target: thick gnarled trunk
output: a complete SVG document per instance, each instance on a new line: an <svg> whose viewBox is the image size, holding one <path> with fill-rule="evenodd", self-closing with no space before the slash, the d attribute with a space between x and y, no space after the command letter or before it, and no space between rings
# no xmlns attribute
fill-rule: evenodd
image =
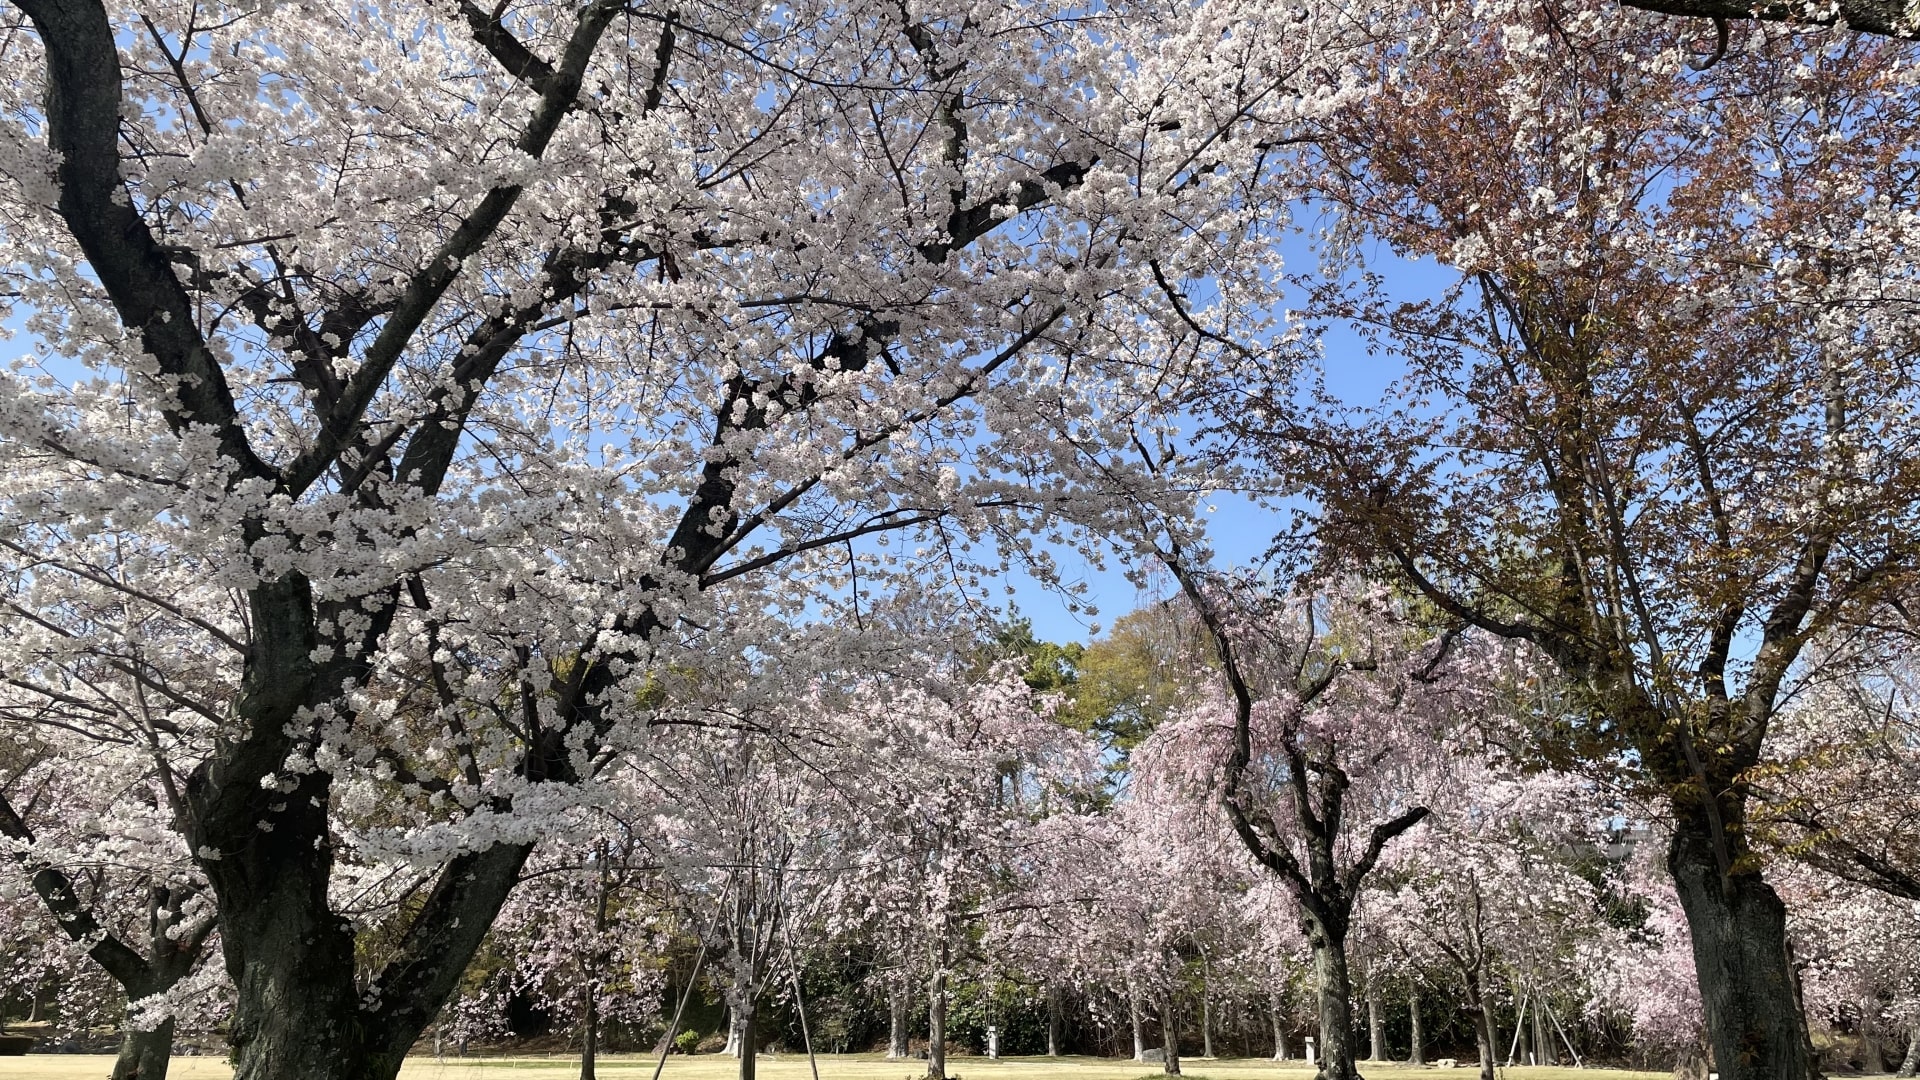
<svg viewBox="0 0 1920 1080"><path fill-rule="evenodd" d="M210 863L212 877L222 894L221 942L236 992L229 1037L234 1049L234 1080L393 1080L407 1053L456 987L458 978L506 898L531 847L506 844L454 859L416 914L401 955L364 986L356 969L355 932L326 902L331 856L324 839L324 814L295 789L275 823L280 841Z"/></svg>
<svg viewBox="0 0 1920 1080"><path fill-rule="evenodd" d="M328 782L323 774L310 773L288 790L263 792L264 806L230 798L208 802L196 841L220 854L202 862L221 900L221 944L236 993L230 1031L237 1080L392 1080L409 1050L438 1013L511 890L531 846L501 845L454 858L418 908L393 961L368 981L357 968L354 930L327 902L332 860L325 806ZM272 825L271 842L241 840L251 813Z"/></svg>
<svg viewBox="0 0 1920 1080"><path fill-rule="evenodd" d="M123 1028L118 1054L111 1075L111 1080L165 1080L171 1055L175 1024L171 1018L148 1030L138 1030L130 1026Z"/></svg>
<svg viewBox="0 0 1920 1080"><path fill-rule="evenodd" d="M1920 1075L1920 1019L1911 1024L1908 1034L1908 1047L1902 1063L1895 1075L1901 1078L1910 1078Z"/></svg>
<svg viewBox="0 0 1920 1080"><path fill-rule="evenodd" d="M1724 874L1708 822L1683 819L1677 824L1667 860L1688 923L1715 1068L1722 1080L1806 1080L1815 1075L1807 1026L1795 986L1796 977L1787 947L1784 904L1756 870L1741 865L1735 850Z"/></svg>
<svg viewBox="0 0 1920 1080"><path fill-rule="evenodd" d="M1309 915L1304 924L1315 967L1321 1040L1318 1080L1358 1080L1352 1006L1352 988L1345 943L1345 925L1333 925Z"/></svg>
<svg viewBox="0 0 1920 1080"><path fill-rule="evenodd" d="M221 941L235 993L229 1039L234 1048L235 1080L280 1080L296 1076L318 1080L381 1080L398 1072L398 1055L384 1068L369 1061L371 1017L362 1017L352 928L329 908L327 892L333 860L325 809L331 784L324 773L305 774L291 790L237 792L212 776L210 784L195 776L194 787L211 787L214 796L201 804L195 843L221 903Z"/></svg>

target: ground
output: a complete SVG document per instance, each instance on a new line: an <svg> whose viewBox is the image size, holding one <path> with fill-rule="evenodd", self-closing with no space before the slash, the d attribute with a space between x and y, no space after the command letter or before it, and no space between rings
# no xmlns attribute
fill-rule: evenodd
<svg viewBox="0 0 1920 1080"><path fill-rule="evenodd" d="M1091 1058L1013 1058L997 1060L971 1057L950 1060L948 1076L968 1080L1155 1080L1160 1069L1128 1061ZM577 1056L437 1060L431 1056L411 1059L402 1071L402 1080L574 1080L580 1071ZM0 1059L0 1080L103 1080L111 1070L111 1057L80 1055L32 1055ZM1303 1062L1277 1063L1255 1059L1205 1060L1188 1058L1183 1062L1188 1080L1309 1080L1312 1074ZM889 1061L873 1055L823 1055L819 1060L820 1080L920 1080L925 1066L917 1061ZM1515 1068L1502 1070L1504 1080L1671 1080L1670 1074L1603 1069ZM662 1080L733 1080L739 1063L721 1054L670 1058ZM1473 1080L1473 1069L1443 1070L1361 1064L1367 1080L1443 1080ZM600 1075L608 1080L650 1080L657 1060L649 1056L617 1055L600 1058ZM813 1080L805 1056L763 1055L757 1065L758 1080ZM225 1080L231 1072L223 1061L205 1058L174 1058L168 1080Z"/></svg>

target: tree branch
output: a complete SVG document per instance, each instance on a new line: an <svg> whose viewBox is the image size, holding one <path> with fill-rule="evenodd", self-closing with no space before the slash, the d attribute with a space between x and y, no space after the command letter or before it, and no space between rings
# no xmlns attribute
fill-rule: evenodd
<svg viewBox="0 0 1920 1080"><path fill-rule="evenodd" d="M29 854L26 847L34 843L33 833L4 796L0 794L0 835L23 846L13 853L15 860L30 877L32 886L68 938L87 947L88 956L125 988L131 991L143 990L152 975L151 965L145 958L102 926L88 907L80 902L72 881L63 871Z"/></svg>
<svg viewBox="0 0 1920 1080"><path fill-rule="evenodd" d="M1825 12L1827 8L1780 0L1745 2L1741 0L1623 0L1624 6L1657 13L1684 17L1770 21L1813 27L1840 25L1859 32L1920 41L1920 26L1909 14L1905 4L1888 0L1839 0L1830 14L1810 19L1809 9Z"/></svg>

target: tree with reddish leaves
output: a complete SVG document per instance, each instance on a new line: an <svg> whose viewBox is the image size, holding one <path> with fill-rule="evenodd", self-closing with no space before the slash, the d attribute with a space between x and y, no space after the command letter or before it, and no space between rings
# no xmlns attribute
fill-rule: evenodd
<svg viewBox="0 0 1920 1080"><path fill-rule="evenodd" d="M1549 763L1602 771L1661 804L1672 825L1667 864L1688 919L1716 1065L1725 1080L1803 1080L1815 1070L1786 941L1786 909L1766 879L1752 833L1755 774L1777 715L1806 674L1810 643L1868 619L1920 572L1920 431L1911 316L1920 293L1912 152L1920 142L1920 91L1906 45L1861 36L1816 40L1746 23L1725 56L1705 65L1691 27L1582 2L1448 9L1418 23L1421 50L1383 49L1379 61L1398 83L1324 131L1323 199L1336 216L1334 265L1376 239L1405 259L1433 259L1459 275L1445 294L1420 302L1386 295L1372 277L1306 282L1319 315L1357 326L1407 370L1377 408L1296 398L1293 386L1222 388L1223 420L1260 445L1272 470L1300 480L1325 512L1314 540L1329 557L1381 569L1462 624L1537 647L1566 676L1570 696L1537 740Z"/></svg>

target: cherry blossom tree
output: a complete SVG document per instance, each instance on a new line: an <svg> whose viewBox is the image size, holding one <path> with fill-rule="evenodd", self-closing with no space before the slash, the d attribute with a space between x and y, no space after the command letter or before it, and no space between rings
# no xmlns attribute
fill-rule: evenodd
<svg viewBox="0 0 1920 1080"><path fill-rule="evenodd" d="M928 1072L938 1077L945 1066L945 1013L955 972L977 964L971 948L1021 871L1016 863L1053 811L1072 806L1072 792L1098 775L1088 737L1053 720L1057 699L1034 692L1008 663L979 670L965 647L929 652L939 635L922 631L891 652L839 652L846 669L757 663L671 708L678 720L629 761L637 805L649 807L659 833L652 846L682 897L689 922L714 928L709 948L723 978L743 1080L753 1075L754 1025L762 1002L796 987L811 945L840 938L866 937L886 956L888 981L924 977L931 1024Z"/></svg>
<svg viewBox="0 0 1920 1080"><path fill-rule="evenodd" d="M1000 900L997 913L986 922L982 948L1015 967L1043 973L1036 981L1083 990L1096 1021L1119 1020L1107 1007L1116 1001L1131 1031L1133 1060L1144 1060L1148 1048L1147 1005L1138 975L1152 963L1142 942L1141 890L1136 868L1126 862L1127 847L1119 817L1107 809L1053 813L1037 824L1014 864L1018 874ZM1052 1027L1054 1002L1047 1003Z"/></svg>
<svg viewBox="0 0 1920 1080"><path fill-rule="evenodd" d="M466 1005L464 1023L484 1030L505 1028L504 1017L479 1015L484 1010L501 1011L509 1001L529 1002L552 1020L556 1029L578 1034L581 1051L580 1080L595 1080L604 1025L611 1023L637 1026L656 1022L671 1005L662 1003L662 956L671 922L668 909L660 901L649 854L638 847L632 826L604 814L576 815L563 840L548 842L523 871L522 881L493 925L487 952L500 962L479 985L469 988L452 1008Z"/></svg>
<svg viewBox="0 0 1920 1080"><path fill-rule="evenodd" d="M1781 713L1764 749L1764 762L1756 769L1755 788L1761 799L1756 815L1756 836L1777 853L1809 863L1821 871L1911 902L1920 901L1920 720L1914 712L1912 674L1904 655L1887 656L1882 646L1866 665L1843 655L1834 664L1817 664L1825 673ZM1890 646L1903 650L1904 642L1896 640Z"/></svg>
<svg viewBox="0 0 1920 1080"><path fill-rule="evenodd" d="M1783 867L1776 875L1790 911L1789 926L1801 972L1801 984L1810 1014L1836 1030L1849 1028L1860 1040L1862 1069L1871 1073L1888 1071L1881 1049L1889 1046L1896 1061L1911 1055L1913 1035L1920 1022L1920 954L1914 947L1920 939L1920 912L1912 902L1811 867Z"/></svg>
<svg viewBox="0 0 1920 1080"><path fill-rule="evenodd" d="M22 872L0 884L0 894L25 923L16 939L24 943L39 939L43 959L32 966L36 984L52 969L83 986L94 981L72 967L89 960L111 979L126 1003L114 1080L164 1080L177 1023L199 1019L224 996L216 973L203 970L202 957L217 927L205 880L166 825L171 795L153 780L147 746L87 744L78 756L58 752L70 733L49 731L8 747L9 767L0 767L0 838ZM70 997L62 1011L83 1014L78 997ZM39 919L19 908L28 904L41 908ZM125 713L117 719L137 731Z"/></svg>
<svg viewBox="0 0 1920 1080"><path fill-rule="evenodd" d="M1663 1058L1679 1065L1678 1071L1697 1076L1708 1049L1706 1022L1687 919L1674 886L1658 854L1662 838L1652 831L1644 838L1633 842L1625 864L1627 890L1645 901L1644 917L1630 934L1599 940L1590 949L1588 970L1593 973L1593 1008L1621 1016L1629 1021L1640 1053L1657 1062Z"/></svg>
<svg viewBox="0 0 1920 1080"><path fill-rule="evenodd" d="M1127 788L1112 811L1114 855L1120 871L1120 884L1104 906L1108 918L1127 928L1129 940L1127 990L1147 1002L1161 1023L1163 1071L1173 1076L1182 1073L1180 1036L1190 981L1199 976L1204 1049L1210 1054L1211 1035L1206 1034L1209 952L1243 935L1237 896L1247 888L1250 867L1238 842L1211 813L1195 813L1190 793L1166 777L1165 749L1156 745L1157 732L1137 749Z"/></svg>
<svg viewBox="0 0 1920 1080"><path fill-rule="evenodd" d="M1593 841L1595 830L1582 827L1583 815L1592 814L1591 798L1567 777L1550 774L1502 775L1486 756L1460 746L1447 766L1452 781L1437 790L1430 817L1417 842L1402 845L1388 856L1382 875L1392 892L1374 902L1378 919L1394 928L1395 935L1422 938L1453 972L1474 1022L1482 1078L1491 1080L1504 1055L1495 1005L1497 981L1507 982L1517 1007L1525 997L1537 1005L1542 988L1581 968L1578 944L1607 938L1600 901L1591 883L1572 869L1568 854ZM1519 1017L1520 1034L1532 1013Z"/></svg>
<svg viewBox="0 0 1920 1080"><path fill-rule="evenodd" d="M1385 594L1375 589L1267 600L1251 588L1210 590L1176 558L1169 560L1217 644L1224 682L1211 701L1158 731L1140 750L1135 782L1183 788L1189 802L1221 809L1226 825L1258 863L1284 883L1294 895L1314 961L1319 1001L1323 1080L1349 1080L1357 1075L1347 942L1361 890L1389 845L1427 817L1424 765L1444 757L1450 720L1476 706L1469 685L1449 666L1455 635L1424 641Z"/></svg>
<svg viewBox="0 0 1920 1080"><path fill-rule="evenodd" d="M1483 631L1534 644L1564 672L1578 701L1549 736L1554 763L1632 777L1672 824L1668 864L1687 914L1717 1067L1725 1080L1802 1080L1812 1072L1805 1021L1793 993L1784 908L1753 855L1752 786L1771 724L1806 672L1802 653L1834 627L1864 621L1916 570L1912 349L1911 168L1916 98L1906 46L1862 36L1810 39L1751 22L1711 66L1697 26L1580 2L1448 9L1414 27L1419 57L1383 49L1381 64L1402 76L1391 92L1327 128L1324 199L1340 218L1328 256L1335 264L1376 237L1402 259L1432 259L1459 273L1456 285L1426 303L1385 296L1370 276L1311 283L1313 305L1329 318L1359 324L1408 368L1385 402L1357 412L1323 397L1303 420L1289 389L1225 390L1223 416L1260 441L1274 473L1302 477L1324 513L1313 540L1368 567L1386 566L1435 606Z"/></svg>
<svg viewBox="0 0 1920 1080"><path fill-rule="evenodd" d="M649 731L656 686L691 680L705 658L770 647L774 624L861 602L895 577L974 586L1009 558L1052 572L1025 532L1043 518L1114 530L1109 492L1184 514L1195 486L1172 469L1116 468L1107 450L1173 437L1170 405L1233 337L1255 338L1273 310L1274 237L1294 191L1291 146L1305 120L1358 93L1349 45L1370 28L1332 8L1023 3L996 8L856 2L755 7L629 3L321 7L18 0L0 33L0 298L35 346L0 386L7 632L0 670L60 722L105 739L113 689L86 676L121 644L81 609L125 603L181 644L121 674L190 716L134 732L180 797L171 824L207 882L233 984L236 1076L388 1076L452 992L552 817ZM377 971L361 967L354 924L333 905L335 879L386 862L423 878ZM392 829L337 829L345 800L386 809Z"/></svg>
<svg viewBox="0 0 1920 1080"><path fill-rule="evenodd" d="M954 972L970 956L972 943L1001 915L1019 874L1018 862L1049 833L1048 816L1074 809L1072 792L1084 790L1096 774L1095 750L1086 736L1054 721L1058 700L1036 695L1010 668L1001 667L983 677L917 686L907 682L870 688L863 714L874 729L891 731L908 766L875 778L874 795L881 809L870 818L873 829L861 860L863 876L891 878L888 885L873 891L882 919L911 927L925 958L929 1015L928 1077L945 1077L946 1015Z"/></svg>

